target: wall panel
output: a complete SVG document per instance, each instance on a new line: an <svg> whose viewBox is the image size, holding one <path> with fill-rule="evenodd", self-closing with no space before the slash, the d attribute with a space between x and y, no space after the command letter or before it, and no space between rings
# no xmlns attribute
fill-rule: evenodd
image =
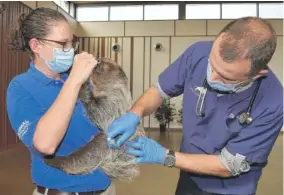
<svg viewBox="0 0 284 195"><path fill-rule="evenodd" d="M208 24L207 31L207 35L217 35L222 29L224 27L230 22L233 20L208 20L207 23ZM283 35L283 20L276 19L274 20L267 20L272 26L276 32L277 35Z"/></svg>
<svg viewBox="0 0 284 195"><path fill-rule="evenodd" d="M124 36L124 22L80 22L79 27L76 31L76 35L80 37L109 37L120 36Z"/></svg>
<svg viewBox="0 0 284 195"><path fill-rule="evenodd" d="M174 21L126 21L125 24L125 36L173 36L174 34Z"/></svg>
<svg viewBox="0 0 284 195"><path fill-rule="evenodd" d="M133 94L133 100L136 101L143 92L143 84L144 80L143 76L144 62L144 37L136 37L135 39L134 37L133 52L133 80L132 84Z"/></svg>
<svg viewBox="0 0 284 195"><path fill-rule="evenodd" d="M144 66L143 73L144 81L143 92L145 92L150 86L150 74L151 56L151 41L152 41L150 37L145 37L144 45L145 43L144 50ZM150 116L145 116L143 120L144 127L148 128L149 126L150 128Z"/></svg>
<svg viewBox="0 0 284 195"><path fill-rule="evenodd" d="M116 55L115 59L117 63L121 66L122 66L122 57L123 49L122 44L123 46L123 41L122 37L117 37L115 41L116 44L117 42L120 46L120 51L115 54Z"/></svg>
<svg viewBox="0 0 284 195"><path fill-rule="evenodd" d="M1 66L0 75L0 106L1 104L0 111L0 150L10 145L17 143L18 139L16 135L12 129L7 115L6 108L6 90L11 79L15 76L27 70L29 63L29 58L27 54L22 52L14 53L8 50L8 42L7 42L11 25L17 21L17 16L21 13L28 13L32 10L25 5L19 2L5 2L7 7L6 11L0 14L0 62Z"/></svg>
<svg viewBox="0 0 284 195"><path fill-rule="evenodd" d="M85 50L90 53L90 48L91 50L90 45L89 41L90 39L90 38L83 38L82 43L84 47L85 48L87 48Z"/></svg>
<svg viewBox="0 0 284 195"><path fill-rule="evenodd" d="M109 37L105 37L104 40L104 46L105 44L104 51L105 54L103 55L106 57L110 57L109 53L111 53L108 51L110 50L109 47L110 42L109 44L111 38Z"/></svg>
<svg viewBox="0 0 284 195"><path fill-rule="evenodd" d="M32 9L35 9L37 4L37 1L20 1L27 6Z"/></svg>
<svg viewBox="0 0 284 195"><path fill-rule="evenodd" d="M177 20L179 21L175 21L175 34L176 36L193 35L206 35L206 20Z"/></svg>
<svg viewBox="0 0 284 195"><path fill-rule="evenodd" d="M151 40L151 55L150 74L150 85L152 85L156 83L158 79L159 74L170 64L170 37L152 37ZM159 124L157 120L151 115L150 118L150 127L159 127ZM158 52L153 48L153 45L157 43L161 43L163 46L163 50Z"/></svg>
<svg viewBox="0 0 284 195"><path fill-rule="evenodd" d="M275 19L276 20L268 20L270 24L271 24L275 31L277 35L278 35L282 36L283 34L283 20L279 20Z"/></svg>
<svg viewBox="0 0 284 195"><path fill-rule="evenodd" d="M277 39L277 45L276 50L270 62L269 61L269 66L274 73L278 78L283 85L283 36L278 36Z"/></svg>
<svg viewBox="0 0 284 195"><path fill-rule="evenodd" d="M52 1L37 1L37 7L43 7L50 8L55 10L59 10L56 8L58 7L57 4Z"/></svg>
<svg viewBox="0 0 284 195"><path fill-rule="evenodd" d="M123 38L123 43L122 47L123 51L122 56L122 67L124 70L127 76L129 81L128 84L128 86L131 90L131 80L130 82L131 76L130 78L131 72L131 60L132 44L133 40L134 39L126 37L128 38Z"/></svg>
<svg viewBox="0 0 284 195"><path fill-rule="evenodd" d="M58 7L58 12L62 13L64 15L68 21L70 25L72 30L74 33L75 35L76 29L79 23L72 17L66 12L62 9L63 8Z"/></svg>
<svg viewBox="0 0 284 195"><path fill-rule="evenodd" d="M222 29L223 28L230 22L233 20L208 20L207 23L207 35L211 36L211 35L215 36L213 35L218 35L219 33Z"/></svg>
<svg viewBox="0 0 284 195"><path fill-rule="evenodd" d="M90 53L94 55L95 55L95 50L96 52L95 45L96 45L95 42L95 38L89 38L89 53Z"/></svg>

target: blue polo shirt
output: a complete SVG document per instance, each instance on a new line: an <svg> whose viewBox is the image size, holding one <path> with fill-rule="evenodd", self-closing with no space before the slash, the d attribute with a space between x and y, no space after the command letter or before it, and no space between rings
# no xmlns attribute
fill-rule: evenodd
<svg viewBox="0 0 284 195"><path fill-rule="evenodd" d="M240 195L254 194L263 169L266 166L268 157L278 136L283 125L283 87L277 78L270 69L268 75L263 78L257 95L252 108L251 114L254 120L249 126L241 126L236 117L239 113L247 108L256 86L257 82L255 82L247 89L237 93L219 96L215 91L207 91L204 102L204 117L198 116L196 112L196 107L198 99L198 89L203 86L204 80L206 76L209 56L213 42L211 41L198 42L189 47L182 55L159 76L159 83L161 91L168 96L175 97L183 94L183 136L181 146L181 152L193 154L198 154L219 155L224 148L233 155L245 157L246 161L250 163L250 171L230 178L223 178L212 176L194 174L190 172L186 173L189 183L192 179L203 191L221 194L233 194Z"/></svg>
<svg viewBox="0 0 284 195"><path fill-rule="evenodd" d="M107 188L110 184L110 178L100 169L98 169L89 174L81 175L69 175L55 168L50 167L45 164L43 160L43 155L38 152L33 145L33 137L37 124L40 119L54 102L63 85L63 82L52 79L46 76L35 68L35 66L31 63L28 71L13 78L9 84L7 91L7 110L11 125L13 129L17 134L21 141L26 145L30 152L31 156L31 173L33 182L38 185L53 189L57 189L69 192L78 192L102 190ZM75 106L66 134L58 148L55 155L63 156L71 153L88 143L98 132L98 128L92 124L86 116L86 113L83 106L78 99ZM66 73L62 75L63 80L66 80L68 76Z"/></svg>

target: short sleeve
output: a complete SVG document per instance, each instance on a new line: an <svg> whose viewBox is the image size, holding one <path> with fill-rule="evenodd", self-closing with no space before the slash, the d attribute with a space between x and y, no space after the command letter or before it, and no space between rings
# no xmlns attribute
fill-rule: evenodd
<svg viewBox="0 0 284 195"><path fill-rule="evenodd" d="M245 160L251 164L265 164L270 153L283 126L283 106L282 106L274 110L270 110L268 109L252 122L251 125L241 130L237 137L234 138L227 143L226 149L232 154L236 156L241 156L245 157Z"/></svg>
<svg viewBox="0 0 284 195"><path fill-rule="evenodd" d="M160 74L158 79L157 86L157 87L161 93L170 97L175 97L180 95L183 94L185 81L190 71L192 62L192 54L194 50L195 44L193 44L193 45L186 49L184 53L179 57L167 68Z"/></svg>
<svg viewBox="0 0 284 195"><path fill-rule="evenodd" d="M8 115L12 128L16 133L21 141L28 147L31 148L33 145L33 136L38 122L43 115L44 111L41 107L31 95L16 81L12 80L8 87L7 92L6 102L7 106L7 111Z"/></svg>

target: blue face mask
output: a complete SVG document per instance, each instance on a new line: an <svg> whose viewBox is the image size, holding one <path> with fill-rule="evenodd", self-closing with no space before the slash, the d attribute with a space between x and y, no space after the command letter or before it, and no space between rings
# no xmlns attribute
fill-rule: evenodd
<svg viewBox="0 0 284 195"><path fill-rule="evenodd" d="M41 57L45 62L51 71L55 73L60 73L65 72L68 70L69 70L73 63L74 57L74 50L72 47L69 51L65 52L61 49L63 48L53 48L53 59L51 60L47 60Z"/></svg>
<svg viewBox="0 0 284 195"><path fill-rule="evenodd" d="M212 87L214 89L227 92L234 92L243 87L251 83L251 81L246 81L235 84L225 84L219 81L212 81L211 78L211 74L212 72L210 64L208 64L207 71L207 82L211 88Z"/></svg>

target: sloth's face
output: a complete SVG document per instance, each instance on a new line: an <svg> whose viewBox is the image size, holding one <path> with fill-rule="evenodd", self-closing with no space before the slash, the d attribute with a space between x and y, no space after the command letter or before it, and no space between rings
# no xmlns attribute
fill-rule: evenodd
<svg viewBox="0 0 284 195"><path fill-rule="evenodd" d="M127 87L127 77L124 72L122 68L117 64L115 62L108 58L100 58L99 57L97 66L94 69L90 77L90 83L93 87L93 93L95 97L98 96L105 94L112 91L116 89L123 88Z"/></svg>

